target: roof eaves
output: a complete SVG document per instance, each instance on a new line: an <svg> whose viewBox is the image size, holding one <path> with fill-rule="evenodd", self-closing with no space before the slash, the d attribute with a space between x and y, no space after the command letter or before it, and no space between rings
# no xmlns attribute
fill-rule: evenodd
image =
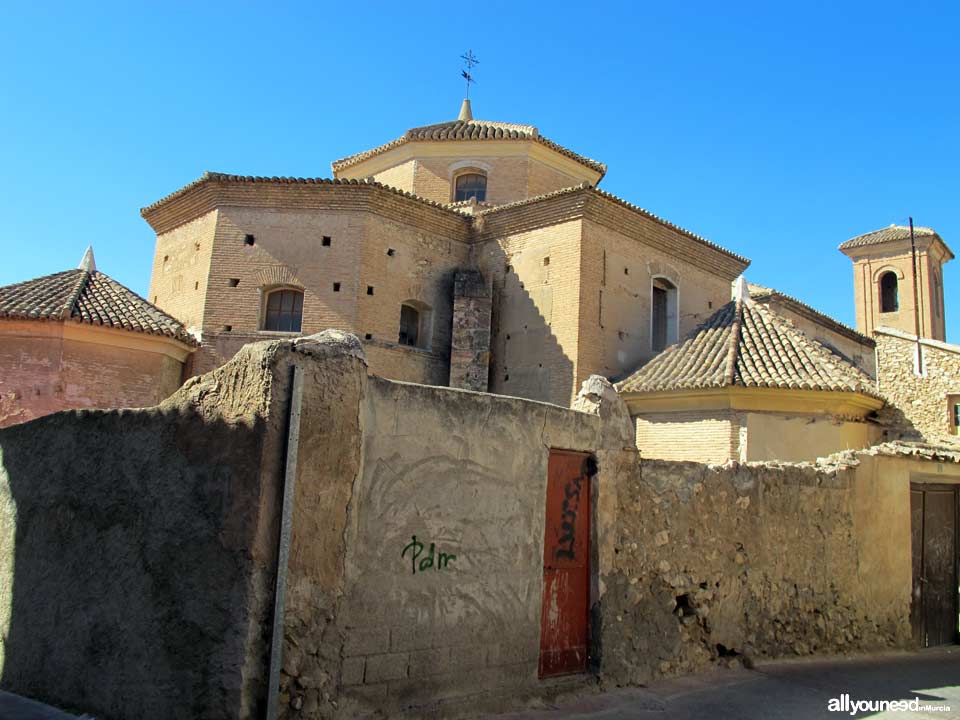
<svg viewBox="0 0 960 720"><path fill-rule="evenodd" d="M201 177L152 204L141 209L141 216L146 216L151 212L198 187L208 183L251 183L295 185L364 186L378 188L434 208L462 217L466 214L444 204L427 199L415 194L372 180L364 179L317 178L250 176L236 175L206 171Z"/></svg>

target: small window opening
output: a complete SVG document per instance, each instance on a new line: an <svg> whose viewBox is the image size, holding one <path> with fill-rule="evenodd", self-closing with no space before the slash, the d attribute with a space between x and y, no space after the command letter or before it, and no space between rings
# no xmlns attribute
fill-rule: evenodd
<svg viewBox="0 0 960 720"><path fill-rule="evenodd" d="M332 242L332 238L329 236L323 236L322 239L322 246L327 247L331 246Z"/></svg>
<svg viewBox="0 0 960 720"><path fill-rule="evenodd" d="M388 248L386 254L391 257L395 256L396 252L396 250L392 248Z"/></svg>
<svg viewBox="0 0 960 720"><path fill-rule="evenodd" d="M880 280L881 312L895 312L899 309L898 286L898 279L896 273L892 271L888 271L881 275Z"/></svg>
<svg viewBox="0 0 960 720"><path fill-rule="evenodd" d="M708 301L708 309L712 309L713 307L712 301Z"/></svg>
<svg viewBox="0 0 960 720"><path fill-rule="evenodd" d="M543 265L545 266L549 266L550 262L550 257L548 256L543 258Z"/></svg>
<svg viewBox="0 0 960 720"><path fill-rule="evenodd" d="M478 173L467 173L457 177L455 183L455 194L454 201L457 202L474 199L478 202L485 201L487 179L486 176Z"/></svg>
<svg viewBox="0 0 960 720"><path fill-rule="evenodd" d="M195 290L198 290L199 286L199 282L197 280L195 283Z"/></svg>
<svg viewBox="0 0 960 720"><path fill-rule="evenodd" d="M264 328L269 331L290 332L300 332L302 325L303 293L295 290L278 290L268 294Z"/></svg>
<svg viewBox="0 0 960 720"><path fill-rule="evenodd" d="M251 234L245 234L244 241L245 245L249 246L253 246L255 243L255 236Z"/></svg>
<svg viewBox="0 0 960 720"><path fill-rule="evenodd" d="M228 286L231 287L237 287L239 284L240 280L236 278L232 278L228 280Z"/></svg>
<svg viewBox="0 0 960 720"><path fill-rule="evenodd" d="M366 294L371 296L374 295L374 287L372 286L367 286L366 293Z"/></svg>
<svg viewBox="0 0 960 720"><path fill-rule="evenodd" d="M948 401L950 428L950 433L956 435L960 434L960 395L952 395L948 397Z"/></svg>
<svg viewBox="0 0 960 720"><path fill-rule="evenodd" d="M401 308L399 335L399 343L404 345L417 347L420 333L420 314L417 309L409 305L403 304Z"/></svg>
<svg viewBox="0 0 960 720"><path fill-rule="evenodd" d="M624 275L629 275L629 268L625 267L624 268Z"/></svg>
<svg viewBox="0 0 960 720"><path fill-rule="evenodd" d="M365 340L372 340L373 337L371 333L366 333L365 336Z"/></svg>
<svg viewBox="0 0 960 720"><path fill-rule="evenodd" d="M336 292L340 292L341 284L340 282L334 282L333 285L333 291Z"/></svg>
<svg viewBox="0 0 960 720"><path fill-rule="evenodd" d="M229 332L232 331L232 325L225 325L224 324L223 329L225 332Z"/></svg>
<svg viewBox="0 0 960 720"><path fill-rule="evenodd" d="M651 308L651 347L654 352L659 352L677 341L677 291L675 286L667 280L662 278L654 278L652 287Z"/></svg>

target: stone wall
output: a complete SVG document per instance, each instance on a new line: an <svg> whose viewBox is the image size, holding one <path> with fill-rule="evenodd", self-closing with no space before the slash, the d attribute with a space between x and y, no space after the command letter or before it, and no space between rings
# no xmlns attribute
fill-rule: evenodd
<svg viewBox="0 0 960 720"><path fill-rule="evenodd" d="M915 336L887 328L878 328L874 333L877 344L877 361L879 390L892 406L884 415L894 433L909 434L918 432L927 437L950 434L951 430L947 399L949 395L960 395L960 346L928 340L921 341L923 361L923 375L917 373L917 344Z"/></svg>
<svg viewBox="0 0 960 720"><path fill-rule="evenodd" d="M484 392L488 389L491 333L491 305L490 290L481 273L474 271L461 271L455 274L453 318L449 383L451 387Z"/></svg>
<svg viewBox="0 0 960 720"><path fill-rule="evenodd" d="M602 574L602 673L614 684L645 683L656 677L700 671L714 664L757 658L825 654L905 646L909 641L910 553L908 480L877 493L875 483L858 482L856 468L752 464L720 466L645 460L635 464L629 476L620 479L612 565ZM900 549L882 556L877 547Z"/></svg>

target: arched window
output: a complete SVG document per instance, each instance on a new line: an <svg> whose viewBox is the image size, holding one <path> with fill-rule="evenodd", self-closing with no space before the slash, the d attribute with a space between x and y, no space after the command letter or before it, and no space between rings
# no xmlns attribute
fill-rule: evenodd
<svg viewBox="0 0 960 720"><path fill-rule="evenodd" d="M666 278L657 277L652 280L651 313L651 349L655 352L659 352L678 341L677 287Z"/></svg>
<svg viewBox="0 0 960 720"><path fill-rule="evenodd" d="M455 192L454 201L456 202L469 200L474 197L479 203L485 201L487 179L485 175L477 173L466 173L456 177L455 182Z"/></svg>
<svg viewBox="0 0 960 720"><path fill-rule="evenodd" d="M882 274L879 281L880 291L880 311L884 313L898 311L899 307L898 292L898 281L896 273L891 270Z"/></svg>
<svg viewBox="0 0 960 720"><path fill-rule="evenodd" d="M263 328L268 331L293 332L300 332L302 325L303 292L290 289L278 289L267 294Z"/></svg>
<svg viewBox="0 0 960 720"><path fill-rule="evenodd" d="M429 306L414 300L404 301L401 307L398 343L405 346L424 348L429 348L430 312Z"/></svg>

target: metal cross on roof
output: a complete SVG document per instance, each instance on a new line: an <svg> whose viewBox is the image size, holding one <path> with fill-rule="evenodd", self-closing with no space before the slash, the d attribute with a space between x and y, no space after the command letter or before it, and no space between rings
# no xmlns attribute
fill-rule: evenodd
<svg viewBox="0 0 960 720"><path fill-rule="evenodd" d="M479 64L479 60L474 57L471 50L468 50L468 52L460 57L465 61L467 69L460 72L466 83L466 97L469 98L469 91L471 83L476 83L471 73L473 66Z"/></svg>

